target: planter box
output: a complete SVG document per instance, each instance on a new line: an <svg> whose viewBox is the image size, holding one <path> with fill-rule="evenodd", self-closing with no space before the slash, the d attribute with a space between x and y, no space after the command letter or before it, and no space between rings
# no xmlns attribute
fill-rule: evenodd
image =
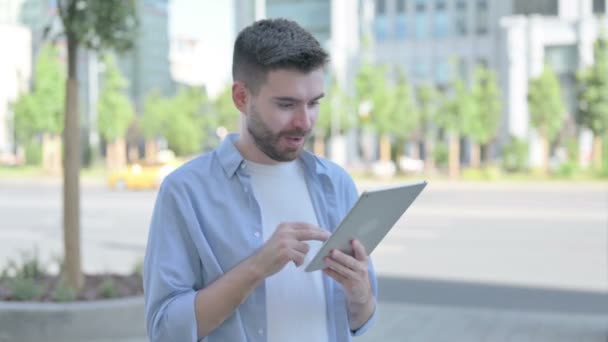
<svg viewBox="0 0 608 342"><path fill-rule="evenodd" d="M0 342L37 342L41 341L50 342L107 342L111 341L122 342L135 342L146 341L146 336L144 314L144 303L143 296L135 297L94 301L67 303L13 302L0 301Z"/></svg>

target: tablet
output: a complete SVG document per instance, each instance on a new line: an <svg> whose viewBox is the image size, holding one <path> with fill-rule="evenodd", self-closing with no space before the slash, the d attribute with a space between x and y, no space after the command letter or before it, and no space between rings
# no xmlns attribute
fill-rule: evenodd
<svg viewBox="0 0 608 342"><path fill-rule="evenodd" d="M370 254L427 185L427 181L421 181L388 188L366 191L361 194L358 200L331 236L322 246L304 270L310 272L325 268L323 259L334 249L339 249L348 254L353 255L351 241L355 239L359 240L365 248L368 255Z"/></svg>

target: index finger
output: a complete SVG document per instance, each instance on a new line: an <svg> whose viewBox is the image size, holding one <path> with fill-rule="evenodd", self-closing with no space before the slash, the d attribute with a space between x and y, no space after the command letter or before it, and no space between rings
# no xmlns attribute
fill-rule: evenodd
<svg viewBox="0 0 608 342"><path fill-rule="evenodd" d="M308 224L300 224L295 226L295 236L297 240L302 241L312 240L325 241L329 238L330 234L328 231L322 229L312 225Z"/></svg>

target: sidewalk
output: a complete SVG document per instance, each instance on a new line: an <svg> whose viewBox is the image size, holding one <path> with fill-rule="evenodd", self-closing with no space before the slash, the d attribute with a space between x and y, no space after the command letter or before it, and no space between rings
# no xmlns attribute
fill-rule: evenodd
<svg viewBox="0 0 608 342"><path fill-rule="evenodd" d="M604 342L608 341L608 315L598 315L543 313L520 311L423 305L403 303L385 303L380 303L376 324L363 336L355 338L354 342L374 342L378 341L391 342L475 342L479 341L500 342Z"/></svg>

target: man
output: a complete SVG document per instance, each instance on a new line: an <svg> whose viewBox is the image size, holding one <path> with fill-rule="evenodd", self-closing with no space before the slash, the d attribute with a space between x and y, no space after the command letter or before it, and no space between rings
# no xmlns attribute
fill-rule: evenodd
<svg viewBox="0 0 608 342"><path fill-rule="evenodd" d="M358 196L353 181L343 169L302 149L315 124L324 87L324 67L327 62L327 54L313 37L294 22L278 19L259 21L244 29L236 39L233 60L233 101L243 116L242 133L227 136L219 148L184 165L166 178L159 192L151 223L144 268L147 330L151 341L269 341L347 341L369 328L375 314L376 278L364 247L357 241L353 241L354 256L335 250L326 258L323 272L305 272L304 267L354 204Z"/></svg>

